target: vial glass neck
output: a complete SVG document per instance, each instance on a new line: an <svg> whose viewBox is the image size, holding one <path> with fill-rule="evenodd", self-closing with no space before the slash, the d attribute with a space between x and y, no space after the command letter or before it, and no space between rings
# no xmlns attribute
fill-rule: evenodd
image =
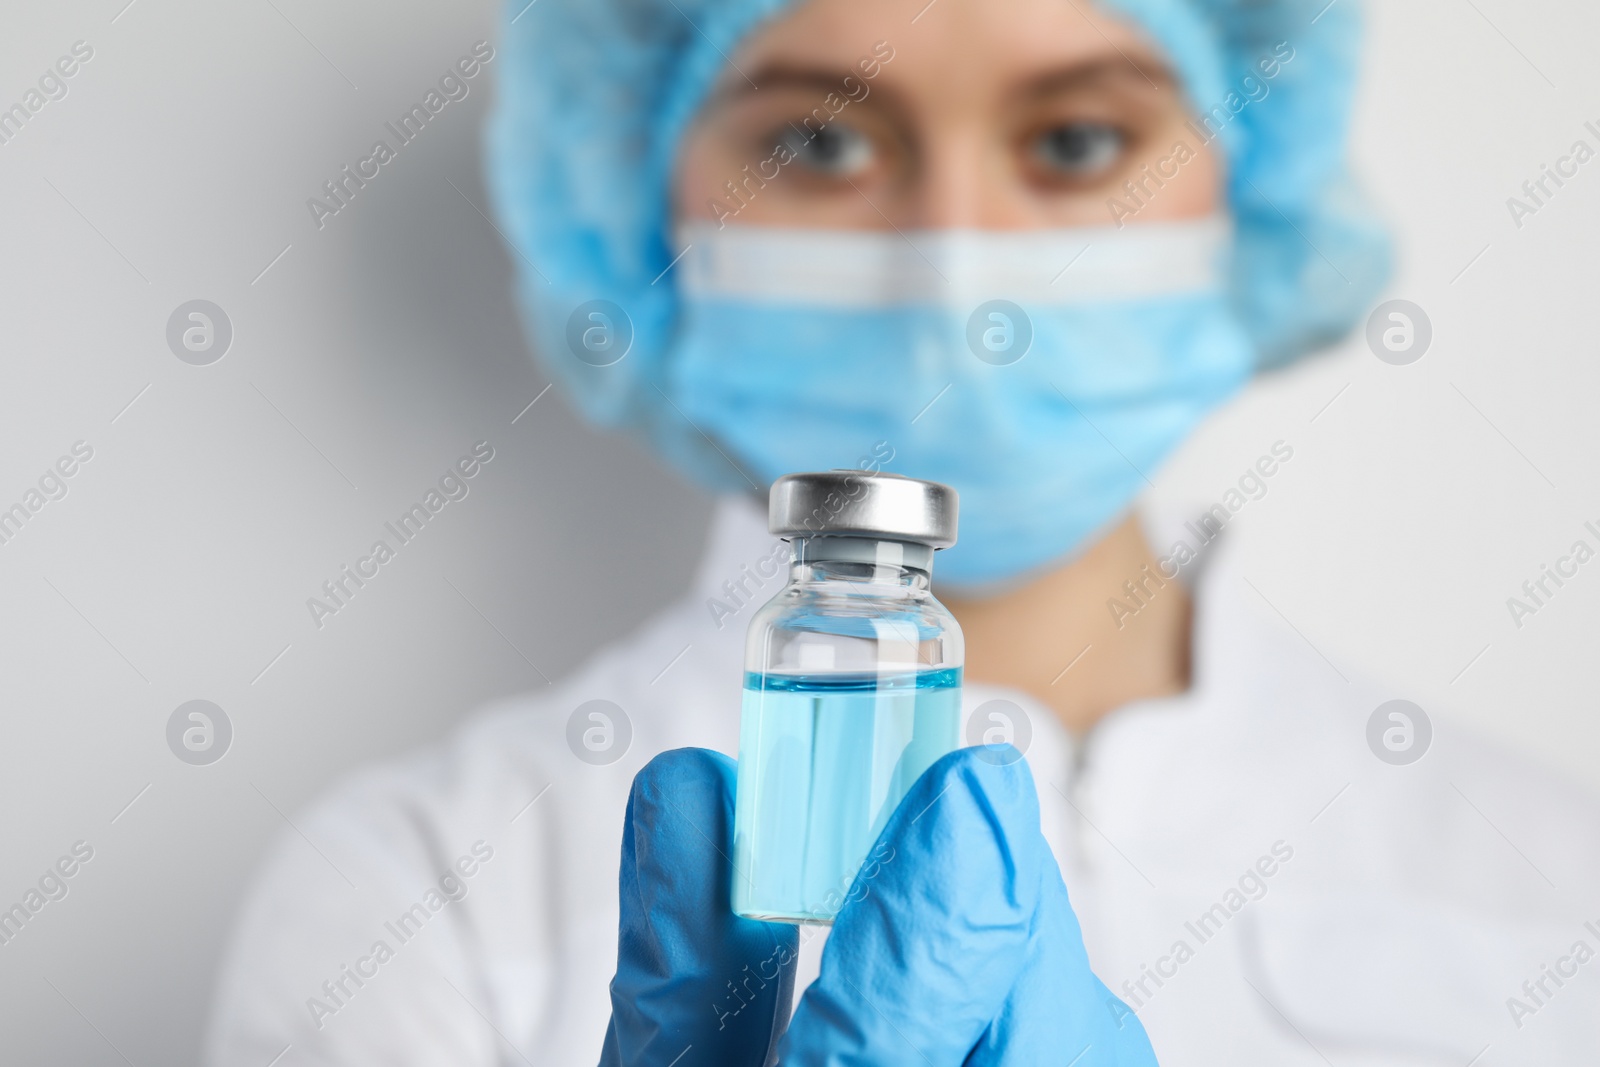
<svg viewBox="0 0 1600 1067"><path fill-rule="evenodd" d="M804 582L835 581L889 585L903 589L924 590L929 588L933 549L921 544L859 537L827 536L795 540L795 556L791 571L791 580Z"/></svg>

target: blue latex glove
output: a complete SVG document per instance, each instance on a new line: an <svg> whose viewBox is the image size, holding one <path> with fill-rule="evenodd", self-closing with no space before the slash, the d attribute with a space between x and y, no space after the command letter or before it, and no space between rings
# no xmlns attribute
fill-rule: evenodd
<svg viewBox="0 0 1600 1067"><path fill-rule="evenodd" d="M1069 1063L1076 1067L1154 1067L1156 1059L1138 1019L1093 975L1059 870L1039 828L1038 800L1025 762L995 758L1003 749L962 749L941 759L921 777L887 824L876 849L854 884L825 947L820 978L807 990L785 1032L797 943L796 928L741 919L729 911L734 763L720 754L690 749L663 753L639 773L629 805L622 857L621 939L602 1067L695 1067L703 1065L811 1067L865 1064L946 1067Z"/></svg>

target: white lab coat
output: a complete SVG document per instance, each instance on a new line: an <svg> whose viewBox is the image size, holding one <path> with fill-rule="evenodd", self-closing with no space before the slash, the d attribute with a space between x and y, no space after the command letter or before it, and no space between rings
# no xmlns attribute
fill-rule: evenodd
<svg viewBox="0 0 1600 1067"><path fill-rule="evenodd" d="M1026 754L1041 795L1043 826L1062 867L1096 972L1140 1014L1164 1067L1212 1065L1552 1065L1600 1063L1600 958L1577 960L1579 942L1600 953L1600 811L1591 799L1477 740L1436 714L1431 751L1409 767L1384 764L1366 746L1367 717L1389 695L1347 682L1251 593L1220 551L1198 584L1192 691L1122 708L1077 745L1046 709L1019 693L969 684L965 710L1003 696L1026 710L1033 735ZM744 631L752 610L783 581L743 579L754 600L718 625L709 598L731 605L724 583L755 573L774 545L750 502L721 503L706 558L690 596L556 686L506 701L472 718L440 747L354 776L294 820L247 900L220 977L206 1058L215 1067L317 1064L452 1065L595 1063L606 1026L615 957L620 830L631 777L656 752L691 744L736 753ZM577 759L567 741L569 715L590 699L612 700L631 718L632 744L617 762L597 766ZM803 950L802 979L815 972L819 935Z"/></svg>

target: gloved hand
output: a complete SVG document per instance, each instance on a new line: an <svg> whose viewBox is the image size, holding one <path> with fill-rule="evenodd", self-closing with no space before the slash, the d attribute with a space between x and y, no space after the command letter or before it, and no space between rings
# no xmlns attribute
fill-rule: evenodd
<svg viewBox="0 0 1600 1067"><path fill-rule="evenodd" d="M880 1065L935 1067L1059 1064L1075 1067L1155 1067L1155 1056L1140 1023L1091 971L1062 877L1039 828L1038 801L1026 763L995 759L996 749L962 749L941 759L921 777L890 819L869 862L857 876L824 950L821 973L788 1021L798 939L796 927L741 919L730 911L734 762L713 752L686 748L659 755L636 776L623 841L619 965L611 987L613 1014L602 1054L601 1067L734 1067Z"/></svg>

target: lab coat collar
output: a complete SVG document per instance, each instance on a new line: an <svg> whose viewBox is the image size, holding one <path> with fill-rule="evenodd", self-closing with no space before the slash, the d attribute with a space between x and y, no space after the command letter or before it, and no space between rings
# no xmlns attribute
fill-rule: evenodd
<svg viewBox="0 0 1600 1067"><path fill-rule="evenodd" d="M764 504L749 494L719 496L707 537L707 545L692 587L701 622L707 621L731 648L740 648L751 613L779 590L787 580L789 546L767 531ZM1192 634L1192 688L1171 697L1133 702L1109 716L1107 723L1129 711L1145 714L1180 714L1197 706L1217 680L1237 678L1237 672L1228 669L1228 648L1212 640L1222 626L1246 625L1252 636L1244 644L1265 638L1257 621L1239 616L1238 606L1216 595L1219 589L1238 583L1227 540L1219 537L1203 547L1194 563L1180 571L1179 580L1190 588L1195 604ZM1006 701L1022 709L1028 717L1029 745L1039 744L1054 770L1075 762L1077 745L1048 708L1021 691L1002 686L968 683L968 712L988 701ZM1157 537L1167 526L1140 514L1149 537Z"/></svg>
<svg viewBox="0 0 1600 1067"><path fill-rule="evenodd" d="M738 659L751 613L779 590L787 579L788 545L767 532L763 504L750 495L726 495L717 500L704 554L693 585L696 617L708 627L727 655ZM1196 606L1193 633L1193 686L1184 693L1162 699L1137 701L1113 713L1091 736L1112 732L1118 718L1181 715L1204 704L1214 681L1235 674L1225 668L1227 650L1211 639L1218 631L1219 615L1235 613L1233 607L1219 602L1213 592L1226 585L1230 567L1227 542L1220 540L1206 547L1194 566L1181 572L1180 578L1191 585ZM979 716L974 741L992 726L1005 727L989 714L1013 715L1020 709L1023 721L1011 725L1026 749L1042 790L1069 790L1085 754L1049 708L1021 691L1002 686L968 683L964 693L964 713L967 721L986 704L999 702ZM1153 535L1163 527L1146 520L1146 527Z"/></svg>
<svg viewBox="0 0 1600 1067"><path fill-rule="evenodd" d="M752 601L757 607L773 594L787 579L787 546L767 530L764 503L749 494L720 496L716 499L705 548L694 582L696 597L708 601L720 601L727 610L745 616ZM763 561L779 562L781 566L763 565Z"/></svg>

